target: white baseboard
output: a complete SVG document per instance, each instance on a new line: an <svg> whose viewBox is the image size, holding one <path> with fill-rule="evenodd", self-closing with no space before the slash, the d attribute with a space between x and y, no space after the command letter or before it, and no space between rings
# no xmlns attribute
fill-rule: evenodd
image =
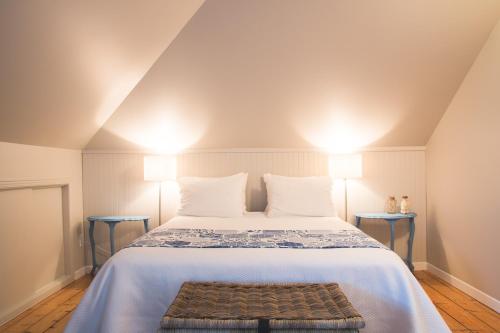
<svg viewBox="0 0 500 333"><path fill-rule="evenodd" d="M88 265L90 266L84 266L74 272L73 277L74 280L76 280L84 276L85 275L90 273L92 269L92 266Z"/></svg>
<svg viewBox="0 0 500 333"><path fill-rule="evenodd" d="M497 312L500 312L500 301L478 289L467 283L448 273L429 263L425 263L428 271L460 290L474 298L480 302L488 306Z"/></svg>
<svg viewBox="0 0 500 333"><path fill-rule="evenodd" d="M413 262L414 268L415 271L426 270L428 269L428 263L426 262Z"/></svg>
<svg viewBox="0 0 500 333"><path fill-rule="evenodd" d="M91 266L85 266L75 271L73 274L63 276L53 281L41 288L35 291L31 296L24 300L14 305L8 309L0 313L0 325L1 325L13 319L20 314L49 296L54 293L66 286L73 281L81 277L91 271Z"/></svg>

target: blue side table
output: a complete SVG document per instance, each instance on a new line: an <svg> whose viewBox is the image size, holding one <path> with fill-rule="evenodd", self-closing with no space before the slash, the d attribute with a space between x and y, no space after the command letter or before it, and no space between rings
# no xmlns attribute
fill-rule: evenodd
<svg viewBox="0 0 500 333"><path fill-rule="evenodd" d="M149 230L148 224L150 217L148 216L91 216L86 219L90 222L89 231L89 236L91 245L92 255L92 262L93 266L91 274L94 275L98 267L96 259L95 247L94 232L95 222L102 222L107 224L109 228L110 244L111 256L115 253L114 231L116 224L117 224L123 221L140 221L144 223L144 227L146 234Z"/></svg>
<svg viewBox="0 0 500 333"><path fill-rule="evenodd" d="M414 219L417 215L414 213L402 214L398 213L394 214L386 213L359 213L355 215L356 219L356 227L360 228L361 220L364 219L382 219L387 221L390 225L390 231L391 235L390 242L390 246L391 250L394 250L394 226L397 221L402 220L407 220L409 223L408 251L407 256L406 263L412 272L414 268L412 261L412 249L414 237L415 227Z"/></svg>

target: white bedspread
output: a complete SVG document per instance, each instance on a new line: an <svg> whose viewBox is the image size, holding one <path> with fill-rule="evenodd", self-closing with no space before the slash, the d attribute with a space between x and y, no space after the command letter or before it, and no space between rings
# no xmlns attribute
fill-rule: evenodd
<svg viewBox="0 0 500 333"><path fill-rule="evenodd" d="M338 282L353 305L362 315L367 323L362 332L406 333L415 332L450 332L434 306L405 264L396 254L385 249L370 248L304 249L286 249L154 248L128 248L118 252L103 266L89 288L66 328L66 332L156 332L162 316L176 295L183 282L190 281L273 282ZM270 230L284 229L333 230L350 229L354 226L335 218L313 218L295 217L267 218L261 213L253 213L241 218L224 219L220 218L177 217L162 227L177 228L197 228L235 230L261 229Z"/></svg>

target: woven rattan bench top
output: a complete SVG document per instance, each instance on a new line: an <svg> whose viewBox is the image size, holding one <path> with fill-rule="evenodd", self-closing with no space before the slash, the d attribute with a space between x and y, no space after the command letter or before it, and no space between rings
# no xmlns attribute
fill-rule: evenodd
<svg viewBox="0 0 500 333"><path fill-rule="evenodd" d="M290 329L357 329L365 326L363 318L353 307L341 290L337 283L308 284L304 283L288 284L244 284L213 282L185 282L181 288L176 298L163 318L161 325L163 329L227 329L255 329L264 327L277 330Z"/></svg>

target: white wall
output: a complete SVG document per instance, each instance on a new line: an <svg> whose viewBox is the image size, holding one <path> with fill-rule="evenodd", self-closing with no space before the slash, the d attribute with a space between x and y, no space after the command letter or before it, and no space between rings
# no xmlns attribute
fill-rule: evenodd
<svg viewBox="0 0 500 333"><path fill-rule="evenodd" d="M8 297L0 296L0 322L7 320L49 293L54 291L74 278L75 273L81 274L84 263L82 232L82 180L81 151L31 146L0 142L0 219L0 243L9 248L3 248L0 255L2 270L2 288L8 288Z"/></svg>
<svg viewBox="0 0 500 333"><path fill-rule="evenodd" d="M426 261L425 151L419 148L412 150L373 151L364 153L364 178L358 181L352 180L349 185L349 214L351 223L355 212L382 211L387 195L395 195L399 198L406 193L412 199L414 208L418 215L414 248L414 261ZM153 216L152 226L158 226L158 188L156 184L143 181L143 155L139 153L124 153L84 152L83 160L84 184L84 215L117 214L144 214ZM217 176L227 175L243 171L249 172L249 179L247 189L247 207L251 210L263 210L266 201L265 190L261 177L266 172L295 176L318 175L326 175L328 171L328 158L325 154L315 151L249 149L245 150L229 150L189 152L178 156L178 175ZM140 223L127 222L119 225L116 230L117 248L122 247L144 232ZM165 183L163 195L163 221L167 220L175 214L178 197L174 184ZM100 225L96 230L98 258L101 262L109 255L108 232L106 226ZM388 224L382 221L365 223L365 230L383 242L388 244ZM396 230L396 250L401 256L406 256L407 225L402 223ZM336 184L336 202L339 215L344 217L343 182Z"/></svg>
<svg viewBox="0 0 500 333"><path fill-rule="evenodd" d="M500 296L500 268L498 256L500 252L499 240L500 230L499 200L500 195L500 26L499 22L489 38L451 103L428 144L427 180L428 184L428 261L432 264L495 298L498 307Z"/></svg>

